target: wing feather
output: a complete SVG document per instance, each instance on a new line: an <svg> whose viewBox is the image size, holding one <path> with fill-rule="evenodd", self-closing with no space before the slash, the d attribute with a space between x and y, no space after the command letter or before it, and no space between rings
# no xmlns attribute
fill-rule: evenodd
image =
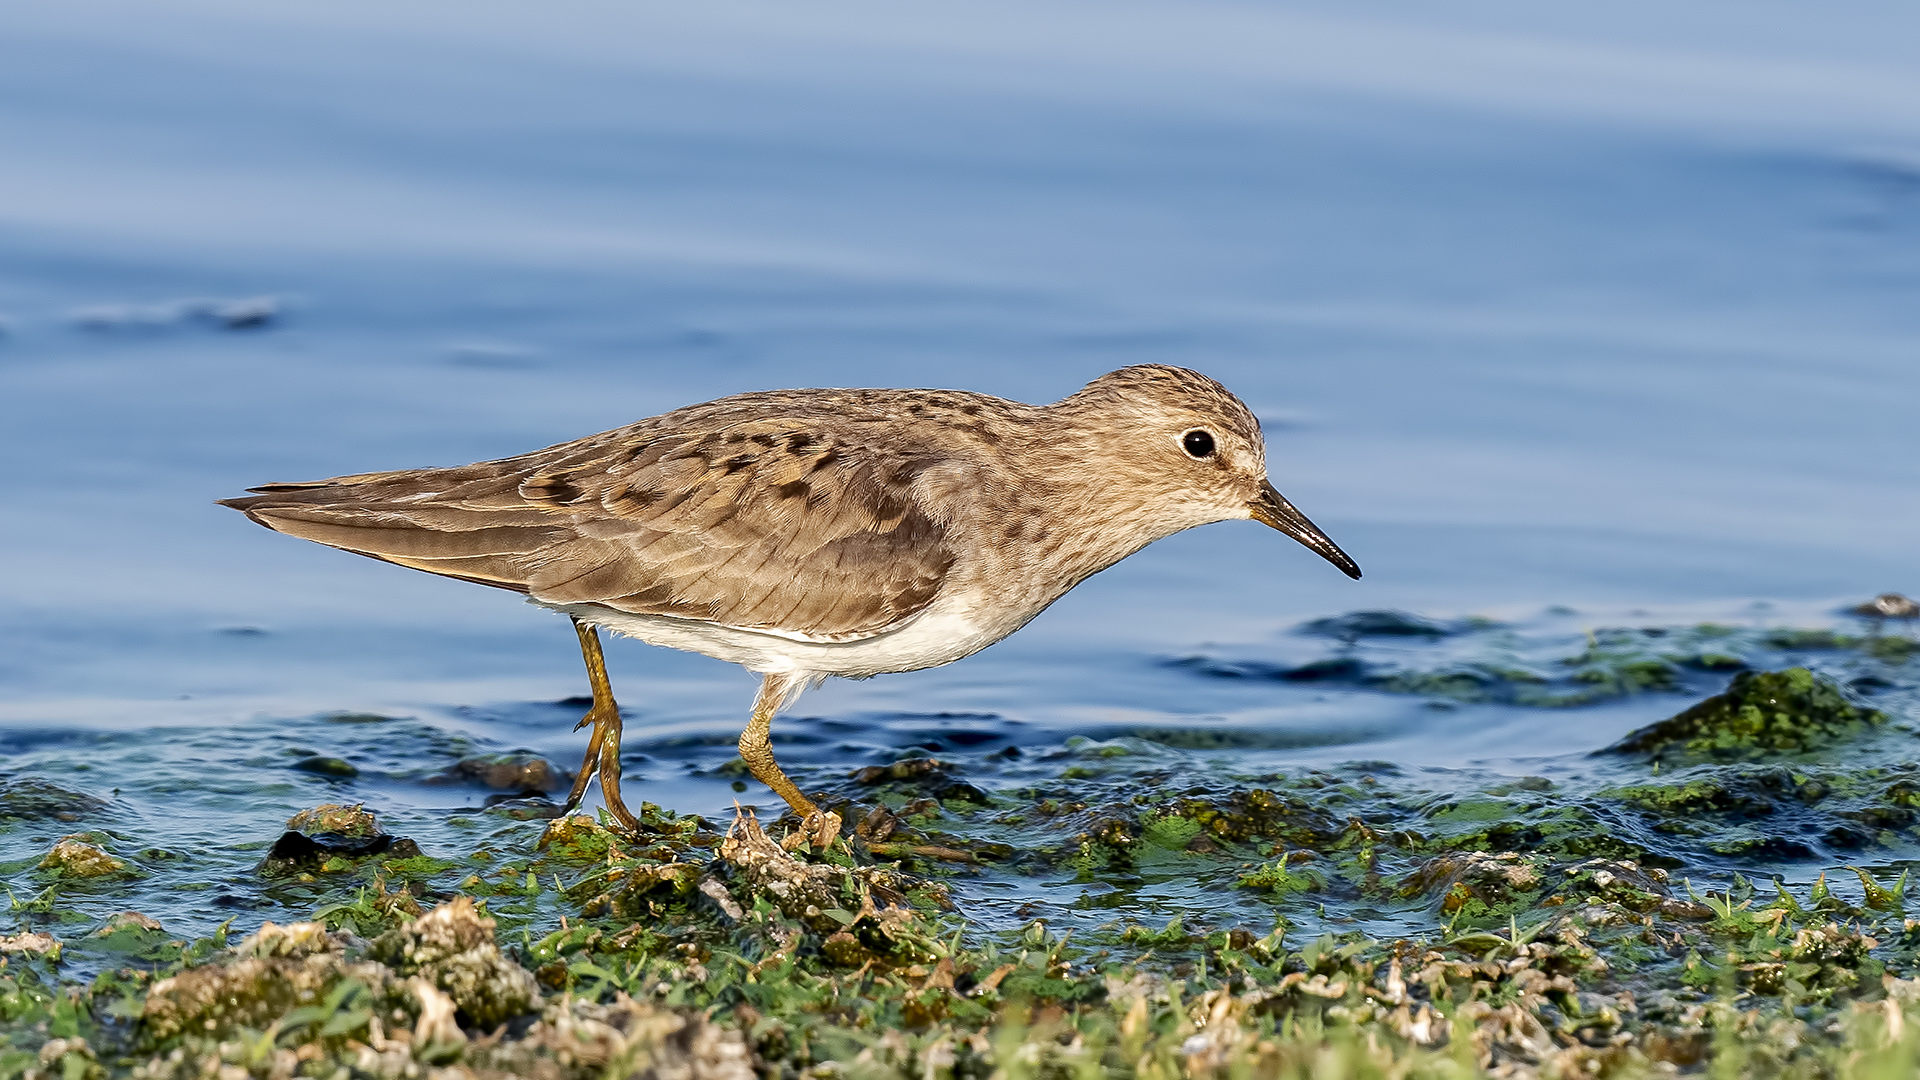
<svg viewBox="0 0 1920 1080"><path fill-rule="evenodd" d="M879 447L867 427L846 417L846 403L786 409L729 407L722 401L530 454L455 468L376 473L303 483L267 485L227 504L276 530L414 568L519 591L551 604L593 603L637 614L664 615L827 640L853 640L879 633L922 610L938 591L954 561L946 528L915 481L944 453L926 445Z"/></svg>

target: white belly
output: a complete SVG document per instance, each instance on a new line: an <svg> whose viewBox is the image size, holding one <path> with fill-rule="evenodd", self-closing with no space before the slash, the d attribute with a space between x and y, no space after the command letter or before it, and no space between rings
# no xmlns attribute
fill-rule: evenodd
<svg viewBox="0 0 1920 1080"><path fill-rule="evenodd" d="M585 622L656 645L695 652L738 664L756 673L802 673L859 678L944 665L966 656L1000 639L1018 626L996 627L983 625L957 602L939 597L928 608L895 629L873 637L849 642L821 642L680 618L627 613L595 604L536 604L567 613Z"/></svg>

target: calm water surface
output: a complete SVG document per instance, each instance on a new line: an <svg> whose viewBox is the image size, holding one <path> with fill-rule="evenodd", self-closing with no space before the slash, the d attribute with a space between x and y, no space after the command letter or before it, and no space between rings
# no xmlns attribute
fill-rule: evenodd
<svg viewBox="0 0 1920 1080"><path fill-rule="evenodd" d="M538 826L474 824L484 789L426 782L466 754L526 748L574 765L581 671L566 623L513 597L288 540L212 504L254 483L501 457L730 392L795 385L953 386L1046 402L1123 363L1176 362L1215 374L1263 417L1275 483L1363 564L1359 584L1251 522L1176 536L1089 581L1016 637L951 668L822 688L782 721L783 755L817 778L923 747L971 761L985 786L1029 782L1090 738L1167 756L1167 776L1229 776L1370 761L1381 775L1546 773L1691 699L1655 693L1581 710L1437 709L1418 697L1201 677L1172 661L1196 655L1313 659L1302 621L1363 608L1502 620L1544 642L1611 625L1820 625L1877 591L1918 589L1920 442L1920 73L1911 11L1856 3L1846 15L1713 3L1685 20L1642 4L1602 23L1485 3L1442 16L1406 5L1005 5L967 11L854 3L805 15L776 5L571 5L536 16L507 6L346 3L300 14L234 4L88 2L0 12L0 780L37 776L108 802L86 822L151 855L147 903L194 933L242 909L274 917L311 910L311 897L257 893L246 874L289 812L325 799L364 800L432 850L494 827L513 845ZM615 642L608 655L629 721L634 790L683 812L722 815L735 796L721 766L751 700L749 676L702 658ZM34 858L69 825L47 822L0 838L0 875L29 893ZM335 781L285 767L315 753L354 761L361 777ZM1010 745L1027 765L983 764Z"/></svg>

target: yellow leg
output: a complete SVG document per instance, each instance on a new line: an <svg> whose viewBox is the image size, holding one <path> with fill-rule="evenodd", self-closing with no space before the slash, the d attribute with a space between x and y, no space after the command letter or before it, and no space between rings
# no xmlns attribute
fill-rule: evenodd
<svg viewBox="0 0 1920 1080"><path fill-rule="evenodd" d="M563 816L578 807L593 776L599 774L606 808L624 828L631 832L640 832L641 824L624 805L620 795L620 749L622 724L611 688L596 627L582 623L576 618L574 622L592 689L594 703L575 729L591 724L593 728L588 747L578 776L563 809Z"/></svg>
<svg viewBox="0 0 1920 1080"><path fill-rule="evenodd" d="M783 799L802 819L801 838L823 849L838 836L840 820L837 814L823 813L785 774L776 761L770 742L770 725L776 711L802 685L791 676L768 675L764 679L749 722L737 745L743 761L754 776Z"/></svg>

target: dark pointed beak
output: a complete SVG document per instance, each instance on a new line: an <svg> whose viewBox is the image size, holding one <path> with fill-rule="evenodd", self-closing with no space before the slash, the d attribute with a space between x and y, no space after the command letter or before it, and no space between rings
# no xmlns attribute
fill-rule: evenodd
<svg viewBox="0 0 1920 1080"><path fill-rule="evenodd" d="M1351 578L1358 579L1363 575L1354 561L1268 482L1263 481L1261 491L1249 504L1251 517L1295 539L1330 562Z"/></svg>

